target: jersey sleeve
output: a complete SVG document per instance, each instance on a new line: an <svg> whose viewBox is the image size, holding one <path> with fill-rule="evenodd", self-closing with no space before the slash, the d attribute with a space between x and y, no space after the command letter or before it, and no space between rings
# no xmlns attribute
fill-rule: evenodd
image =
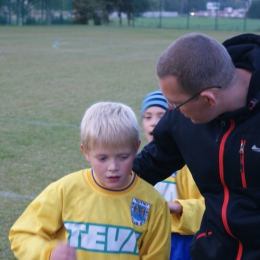
<svg viewBox="0 0 260 260"><path fill-rule="evenodd" d="M162 206L149 220L149 227L142 244L140 251L141 260L153 260L157 259L164 260L168 260L170 255L170 239L171 229L170 222L171 224L170 215L167 202L163 201Z"/></svg>
<svg viewBox="0 0 260 260"><path fill-rule="evenodd" d="M181 216L177 214L172 214L173 222L177 232L181 234L190 235L195 234L199 229L202 217L205 210L205 202L203 197L200 193L197 187L187 166L185 166L178 172L176 178L178 195L178 199L174 200L182 205L183 209Z"/></svg>
<svg viewBox="0 0 260 260"><path fill-rule="evenodd" d="M11 243L11 248L17 259L44 260L48 260L51 252L58 242L56 239L57 233L62 226L61 213L61 204L56 195L55 196L55 191L48 187L27 207L27 208L14 224L11 228L9 235L9 239Z"/></svg>

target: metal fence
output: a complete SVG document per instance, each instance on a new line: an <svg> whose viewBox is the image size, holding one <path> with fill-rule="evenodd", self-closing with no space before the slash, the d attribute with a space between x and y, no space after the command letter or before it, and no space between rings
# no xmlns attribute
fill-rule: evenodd
<svg viewBox="0 0 260 260"><path fill-rule="evenodd" d="M221 17L215 16L217 17L196 17L189 15L180 15L176 17L155 17L151 18L143 17L137 17L133 19L131 23L133 27L146 27L176 29L181 29L202 30L209 30L232 31L249 31L260 32L260 19L237 18ZM114 23L116 22L114 19Z"/></svg>
<svg viewBox="0 0 260 260"><path fill-rule="evenodd" d="M133 0L133 14L131 24L136 27L156 27L161 28L205 30L219 30L242 31L253 31L260 32L260 19L249 19L248 15L248 11L252 2L249 0L241 1L241 5L233 8L233 7L221 5L218 0L211 2L204 1L204 5L202 1L192 0L182 1L178 0ZM140 1L142 1L147 9L145 12L141 13L138 9L140 9Z"/></svg>
<svg viewBox="0 0 260 260"><path fill-rule="evenodd" d="M179 1L181 0L131 0L132 6L129 10L130 13L120 13L119 16L116 6L114 13L110 14L110 25L113 26L121 25L137 27L145 27L177 29L208 30L252 31L260 32L260 19L248 19L247 12L250 6L246 5L242 8L234 9L230 7L226 8L223 6L218 10L207 10L205 5L198 5L199 1L195 0ZM0 0L0 25L29 25L72 24L73 20L72 7L72 0ZM171 7L173 11L165 11ZM102 13L99 18L102 20ZM100 10L97 14L101 14ZM246 3L249 1L243 1Z"/></svg>
<svg viewBox="0 0 260 260"><path fill-rule="evenodd" d="M0 0L0 25L30 25L53 24L72 24L72 0Z"/></svg>

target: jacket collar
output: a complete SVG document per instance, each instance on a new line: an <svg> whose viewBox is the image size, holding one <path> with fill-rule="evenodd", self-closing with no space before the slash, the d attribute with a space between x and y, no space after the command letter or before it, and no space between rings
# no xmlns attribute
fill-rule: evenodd
<svg viewBox="0 0 260 260"><path fill-rule="evenodd" d="M252 76L250 82L246 106L235 111L228 113L224 113L218 117L223 120L225 119L232 118L236 121L240 121L245 119L250 115L253 110L260 107L260 53L260 36L253 34L243 34L225 41L223 44L226 48L231 57L234 64L236 68L242 68L252 72Z"/></svg>

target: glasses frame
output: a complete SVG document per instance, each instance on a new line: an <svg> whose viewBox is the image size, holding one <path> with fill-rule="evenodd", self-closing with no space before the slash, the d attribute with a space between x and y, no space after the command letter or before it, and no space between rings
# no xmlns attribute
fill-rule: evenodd
<svg viewBox="0 0 260 260"><path fill-rule="evenodd" d="M177 110L182 106L189 102L201 94L203 91L214 88L221 89L221 86L210 86L212 87L208 87L201 90L201 91L189 98L185 101L178 105L177 106L173 105L166 99L167 101L168 108L171 110Z"/></svg>

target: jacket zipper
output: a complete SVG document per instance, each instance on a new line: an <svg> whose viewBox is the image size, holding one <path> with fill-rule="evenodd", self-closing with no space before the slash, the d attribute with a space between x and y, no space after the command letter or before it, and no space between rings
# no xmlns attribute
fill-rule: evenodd
<svg viewBox="0 0 260 260"><path fill-rule="evenodd" d="M196 240L202 237L206 237L210 235L212 235L212 231L207 232L209 231L201 233L196 237Z"/></svg>
<svg viewBox="0 0 260 260"><path fill-rule="evenodd" d="M240 155L240 171L242 183L242 187L245 188L247 187L245 175L245 171L244 156L244 149L246 142L246 140L241 140L240 149L239 151Z"/></svg>
<svg viewBox="0 0 260 260"><path fill-rule="evenodd" d="M243 246L241 242L233 235L229 227L227 219L227 209L229 201L229 191L227 186L226 185L224 177L224 154L225 144L228 137L230 133L231 133L235 126L234 120L231 119L230 124L230 126L226 133L224 134L220 143L219 158L219 163L220 179L223 187L224 193L224 198L221 211L222 221L227 233L232 237L238 241L238 250L236 260L240 260L242 257Z"/></svg>

